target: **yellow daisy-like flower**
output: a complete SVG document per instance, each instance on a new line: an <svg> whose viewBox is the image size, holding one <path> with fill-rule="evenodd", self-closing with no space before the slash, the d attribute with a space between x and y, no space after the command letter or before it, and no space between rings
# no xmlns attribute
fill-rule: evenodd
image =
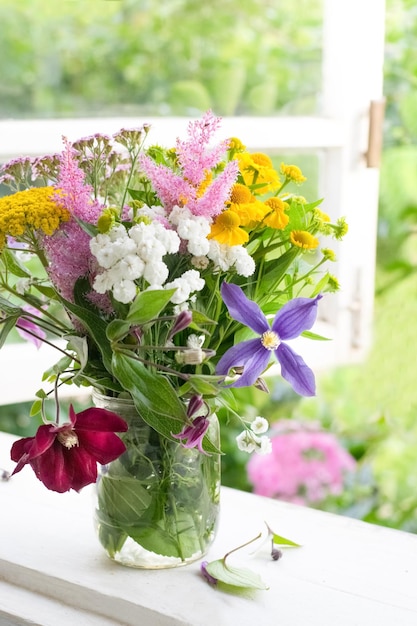
<svg viewBox="0 0 417 626"><path fill-rule="evenodd" d="M277 197L273 197L266 200L264 204L266 205L268 213L263 221L265 225L275 229L281 229L285 228L289 221L289 216L284 212L289 209L289 204L283 201Z"/></svg>
<svg viewBox="0 0 417 626"><path fill-rule="evenodd" d="M290 240L292 244L299 247L308 250L316 249L319 244L319 240L307 231L302 231L298 230L290 232Z"/></svg>
<svg viewBox="0 0 417 626"><path fill-rule="evenodd" d="M226 210L219 214L211 227L211 231L207 237L209 239L214 239L222 244L226 244L231 246L245 244L249 238L248 233L240 228L241 223L238 215L234 211Z"/></svg>
<svg viewBox="0 0 417 626"><path fill-rule="evenodd" d="M17 238L24 237L34 231L41 231L47 235L52 235L59 227L61 223L69 220L71 214L53 198L58 193L54 187L40 187L17 192L11 195L0 198L0 248L4 246L8 235Z"/></svg>
<svg viewBox="0 0 417 626"><path fill-rule="evenodd" d="M270 157L263 153L253 153L243 152L236 155L239 165L239 169L246 185L263 185L255 190L254 193L261 194L277 189L280 184L280 179L278 174L274 168Z"/></svg>
<svg viewBox="0 0 417 626"><path fill-rule="evenodd" d="M281 163L280 170L282 174L286 177L286 179L290 180L298 184L300 184L307 180L303 175L299 167L295 165L288 165L284 163Z"/></svg>
<svg viewBox="0 0 417 626"><path fill-rule="evenodd" d="M236 183L232 189L228 209L236 213L239 217L241 226L253 227L258 223L262 221L266 212L266 208L264 204L258 200L244 184Z"/></svg>

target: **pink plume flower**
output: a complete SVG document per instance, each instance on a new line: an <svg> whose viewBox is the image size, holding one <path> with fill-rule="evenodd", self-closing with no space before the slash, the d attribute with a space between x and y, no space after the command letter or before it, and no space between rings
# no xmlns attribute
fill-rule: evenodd
<svg viewBox="0 0 417 626"><path fill-rule="evenodd" d="M215 117L210 111L205 114L201 120L190 122L188 129L188 137L186 141L177 140L176 148L180 173L176 173L169 167L155 163L148 155L140 155L140 164L145 173L151 181L164 207L168 213L176 206L187 206L193 215L213 218L223 210L225 203L230 196L232 186L238 174L238 162L234 160L228 163L222 172L211 182L201 194L201 185L206 180L207 174L220 162L223 155L228 146L228 140L224 141L212 148L209 144L220 123L220 118Z"/></svg>

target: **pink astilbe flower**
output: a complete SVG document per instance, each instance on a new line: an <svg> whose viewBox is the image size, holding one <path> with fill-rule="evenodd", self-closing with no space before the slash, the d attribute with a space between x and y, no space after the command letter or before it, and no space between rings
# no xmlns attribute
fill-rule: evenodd
<svg viewBox="0 0 417 626"><path fill-rule="evenodd" d="M199 186L205 178L205 170L211 170L221 160L222 154L228 149L228 140L221 142L214 147L210 147L210 142L213 136L220 126L221 118L214 116L211 111L207 111L201 119L189 123L188 128L188 139L184 141L177 139L176 146L177 157L183 173L184 178L188 180L195 186Z"/></svg>
<svg viewBox="0 0 417 626"><path fill-rule="evenodd" d="M188 203L188 207L193 214L197 216L212 217L216 216L224 210L225 202L229 199L232 187L236 180L238 172L238 163L236 159L228 163L224 169L213 181L207 188L206 192L200 197L194 199Z"/></svg>
<svg viewBox="0 0 417 626"><path fill-rule="evenodd" d="M92 199L92 187L85 184L85 176L83 172L79 167L75 156L76 152L68 140L63 137L65 147L60 158L60 170L57 185L62 193L58 193L57 200L74 216L90 223L95 223L102 208L98 202Z"/></svg>
<svg viewBox="0 0 417 626"><path fill-rule="evenodd" d="M294 503L306 505L322 501L329 494L337 495L342 493L345 473L355 470L356 463L354 459L341 445L333 434L291 421L284 420L276 425L275 436L271 436L272 450L271 454L264 456L254 456L250 458L247 468L249 481L253 485L255 493L263 496L279 498Z"/></svg>
<svg viewBox="0 0 417 626"><path fill-rule="evenodd" d="M66 299L72 302L74 298L74 287L77 280L82 277L87 277L91 285L96 275L96 262L90 251L90 237L73 218L63 224L60 229L51 236L44 238L44 249L49 262L48 272L53 283L61 295ZM60 168L57 183L57 189L56 200L66 208L72 216L90 223L96 223L102 209L100 203L92 199L92 187L84 183L85 177L76 160L75 151L69 142L64 137L65 148L60 158ZM111 309L108 296L96 294L92 291L91 296L98 307L106 311Z"/></svg>
<svg viewBox="0 0 417 626"><path fill-rule="evenodd" d="M176 206L187 206L193 215L213 218L224 209L224 205L230 196L232 186L238 174L238 162L234 160L228 163L222 172L208 184L201 194L201 185L207 180L207 174L220 162L222 155L228 147L228 141L222 142L214 148L209 147L209 142L220 123L220 118L215 117L209 111L202 119L190 123L188 129L188 139L182 143L178 138L176 148L181 174L176 173L169 167L155 163L148 155L141 155L139 160L142 168L147 176L151 181L156 192L168 214Z"/></svg>
<svg viewBox="0 0 417 626"><path fill-rule="evenodd" d="M146 175L150 179L155 190L165 209L169 213L175 205L183 205L185 199L188 199L196 195L196 191L190 183L167 167L156 163L149 156L142 154L139 158L140 164Z"/></svg>

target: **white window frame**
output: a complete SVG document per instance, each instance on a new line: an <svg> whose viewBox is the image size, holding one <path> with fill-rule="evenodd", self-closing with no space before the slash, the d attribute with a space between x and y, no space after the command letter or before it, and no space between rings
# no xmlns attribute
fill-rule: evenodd
<svg viewBox="0 0 417 626"><path fill-rule="evenodd" d="M383 98L385 0L324 0L323 58L321 115L301 117L236 117L223 119L222 132L225 136L238 136L243 138L248 149L273 153L294 152L319 153L321 162L319 186L320 195L324 197L323 209L334 219L345 215L349 224L349 234L337 248L338 263L333 268L343 288L336 294L327 297L321 308L321 319L317 331L333 340L320 344L303 340L302 355L316 371L363 359L371 343L372 337L379 171L377 167L367 167L366 155L368 150L370 104ZM151 141L172 146L178 136L183 136L189 120L185 118L114 118L27 120L0 120L0 161L24 155L35 155L58 152L62 149L62 135L72 140L98 132L111 133L127 126L139 126L146 121L152 125ZM47 348L35 354L31 347L12 345L0 350L0 368L13 380L2 392L0 403L7 404L31 398L40 385L41 364L50 357L45 369L55 358Z"/></svg>

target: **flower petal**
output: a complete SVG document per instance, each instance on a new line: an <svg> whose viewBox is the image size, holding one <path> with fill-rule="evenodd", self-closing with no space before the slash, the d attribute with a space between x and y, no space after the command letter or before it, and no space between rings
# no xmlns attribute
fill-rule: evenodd
<svg viewBox="0 0 417 626"><path fill-rule="evenodd" d="M302 332L311 328L316 320L317 315L318 301L323 296L319 295L315 299L307 298L296 298L288 302L278 311L272 324L272 328L279 336L283 340L293 339L299 336Z"/></svg>
<svg viewBox="0 0 417 626"><path fill-rule="evenodd" d="M101 464L109 463L117 458L126 450L126 446L118 436L112 432L102 432L82 430L75 429L79 440L79 449L84 449L94 460L94 462L98 462Z"/></svg>
<svg viewBox="0 0 417 626"><path fill-rule="evenodd" d="M126 432L128 428L127 423L115 413L106 409L91 407L75 415L77 420L73 423L76 431L81 430L85 430L101 432Z"/></svg>
<svg viewBox="0 0 417 626"><path fill-rule="evenodd" d="M269 329L269 325L264 314L256 303L248 299L241 288L237 285L229 283L223 282L221 286L221 294L224 301L232 318L247 326L256 332L262 334Z"/></svg>
<svg viewBox="0 0 417 626"><path fill-rule="evenodd" d="M275 352L277 358L281 366L281 376L290 383L296 393L305 396L315 396L315 379L314 374L310 368L305 363L301 356L297 355L287 344L281 343Z"/></svg>
<svg viewBox="0 0 417 626"><path fill-rule="evenodd" d="M216 373L220 375L227 375L229 371L232 367L244 367L243 374L233 383L229 386L238 387L251 386L263 372L268 364L270 358L271 352L264 347L259 339L251 339L240 343L227 350L218 363L216 369Z"/></svg>

